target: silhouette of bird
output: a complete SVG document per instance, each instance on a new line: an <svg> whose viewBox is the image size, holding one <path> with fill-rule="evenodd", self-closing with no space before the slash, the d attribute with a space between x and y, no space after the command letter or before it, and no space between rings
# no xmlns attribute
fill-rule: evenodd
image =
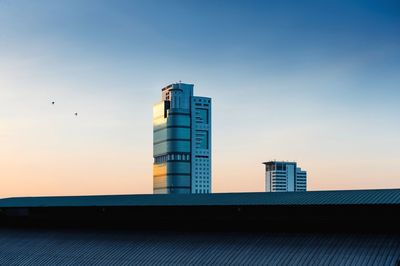
<svg viewBox="0 0 400 266"><path fill-rule="evenodd" d="M50 102L52 103L53 106L55 103L55 101Z"/></svg>
<svg viewBox="0 0 400 266"><path fill-rule="evenodd" d="M77 112L74 113L76 117L78 114Z"/></svg>

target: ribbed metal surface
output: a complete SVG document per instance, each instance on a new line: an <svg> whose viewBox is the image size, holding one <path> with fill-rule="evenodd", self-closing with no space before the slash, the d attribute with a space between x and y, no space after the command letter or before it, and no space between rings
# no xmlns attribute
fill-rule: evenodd
<svg viewBox="0 0 400 266"><path fill-rule="evenodd" d="M396 235L386 235L302 234L240 233L206 233L138 232L111 231L107 232L94 231L86 232L81 231L0 229L0 265L135 265L139 264L152 265L206 265L210 264L223 265L394 265L400 260L400 237Z"/></svg>
<svg viewBox="0 0 400 266"><path fill-rule="evenodd" d="M355 204L400 204L400 189L388 189L384 190L364 190L330 191L296 192L272 193L225 193L180 195L116 195L94 196L53 197L37 197L9 198L0 200L0 207L38 207L79 206L185 206L218 205L332 205Z"/></svg>

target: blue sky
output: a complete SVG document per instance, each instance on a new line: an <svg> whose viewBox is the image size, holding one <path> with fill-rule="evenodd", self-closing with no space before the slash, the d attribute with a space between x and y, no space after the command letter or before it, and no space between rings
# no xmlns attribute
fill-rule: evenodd
<svg viewBox="0 0 400 266"><path fill-rule="evenodd" d="M400 3L396 1L110 1L0 1L0 148L0 176L4 181L0 195L151 193L152 134L151 127L152 104L158 101L162 86L179 80L195 84L195 94L213 97L214 148L213 177L214 191L263 191L262 161L271 159L295 160L309 172L309 189L332 189L400 187L400 126L398 120L400 113ZM57 106L48 106L51 100L56 100ZM73 112L79 112L79 118L71 117ZM27 185L22 189L18 187L21 182ZM98 185L92 186L95 178Z"/></svg>

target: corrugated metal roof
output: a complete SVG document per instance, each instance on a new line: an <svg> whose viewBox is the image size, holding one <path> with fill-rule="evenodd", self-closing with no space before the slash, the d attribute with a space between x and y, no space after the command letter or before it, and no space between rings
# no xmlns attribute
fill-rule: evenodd
<svg viewBox="0 0 400 266"><path fill-rule="evenodd" d="M263 233L223 232L166 232L148 231L140 232L136 231L64 230L40 230L6 229L0 228L0 265L396 265L400 258L400 235L369 235L347 234Z"/></svg>
<svg viewBox="0 0 400 266"><path fill-rule="evenodd" d="M203 194L159 195L113 195L91 196L75 196L53 197L30 197L6 198L0 200L0 207L60 207L91 206L200 206L245 205L354 205L358 204L362 205L369 204L400 204L400 189L385 189L383 190L361 190L327 191L291 192L285 192L267 193L263 192L249 193L225 193Z"/></svg>

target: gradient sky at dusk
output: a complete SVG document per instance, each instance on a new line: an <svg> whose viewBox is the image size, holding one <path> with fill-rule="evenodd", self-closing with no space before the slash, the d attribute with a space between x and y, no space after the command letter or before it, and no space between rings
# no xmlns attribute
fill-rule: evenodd
<svg viewBox="0 0 400 266"><path fill-rule="evenodd" d="M192 1L118 1L70 0L60 1L0 0L0 196L152 193L152 105L160 100L160 89L167 84L179 81L195 84L195 94L213 98L213 192L244 191L264 191L264 170L262 162L271 159L296 161L308 171L308 190L375 188L400 188L400 1Z"/></svg>

